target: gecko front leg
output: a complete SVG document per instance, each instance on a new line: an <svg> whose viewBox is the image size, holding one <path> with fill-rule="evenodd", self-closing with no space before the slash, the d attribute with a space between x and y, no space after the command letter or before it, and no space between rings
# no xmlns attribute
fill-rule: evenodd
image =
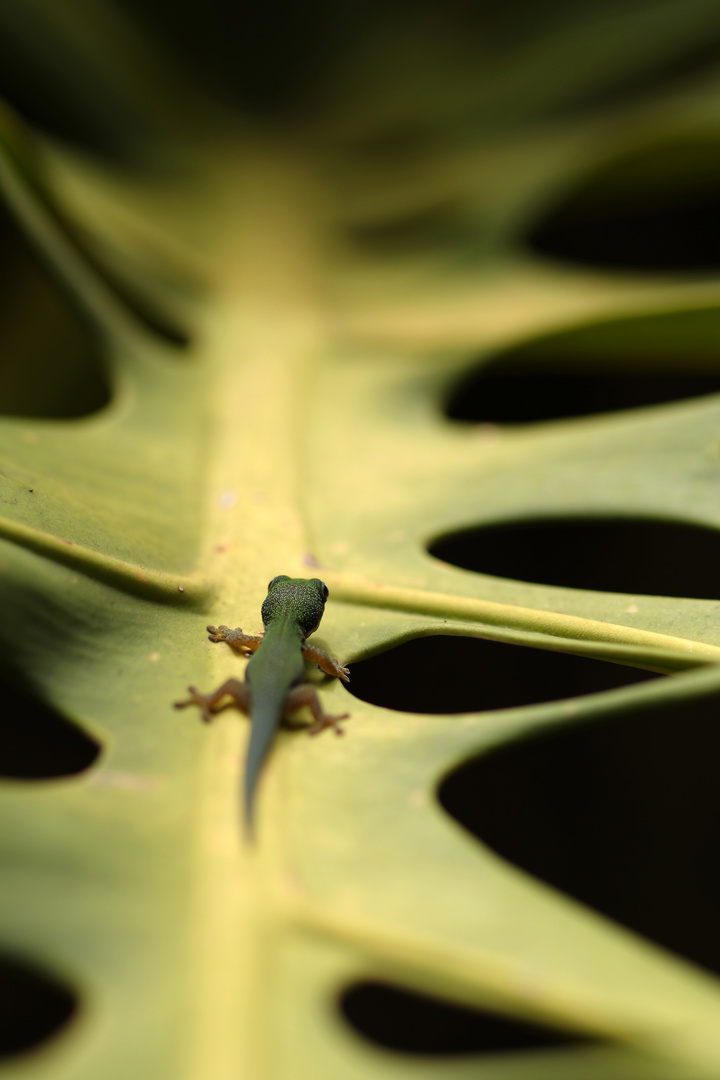
<svg viewBox="0 0 720 1080"><path fill-rule="evenodd" d="M209 636L209 640L215 643L225 642L235 649L244 649L253 654L259 647L263 639L263 635L249 635L244 633L239 627L232 630L223 624L217 627L210 625L206 627Z"/></svg>
<svg viewBox="0 0 720 1080"><path fill-rule="evenodd" d="M304 642L302 646L302 651L303 657L306 661L317 664L326 674L339 678L346 683L349 682L349 669L341 665L336 659L332 658L329 654L313 645Z"/></svg>

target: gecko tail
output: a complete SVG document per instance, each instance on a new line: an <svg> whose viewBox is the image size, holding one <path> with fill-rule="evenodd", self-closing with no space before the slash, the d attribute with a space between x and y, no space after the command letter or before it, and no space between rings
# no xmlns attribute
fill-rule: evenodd
<svg viewBox="0 0 720 1080"><path fill-rule="evenodd" d="M244 793L243 804L243 825L245 838L246 842L252 844L255 840L255 830L253 806L252 798L248 798L247 788Z"/></svg>
<svg viewBox="0 0 720 1080"><path fill-rule="evenodd" d="M284 691L280 694L275 693L258 695L253 701L250 737L245 763L243 801L243 820L246 839L251 842L255 840L254 810L256 793L261 770L280 722L281 710L285 695Z"/></svg>

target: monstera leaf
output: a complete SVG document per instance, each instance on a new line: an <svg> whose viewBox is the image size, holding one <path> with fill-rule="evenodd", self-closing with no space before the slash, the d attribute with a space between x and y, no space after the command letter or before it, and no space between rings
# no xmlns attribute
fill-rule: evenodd
<svg viewBox="0 0 720 1080"><path fill-rule="evenodd" d="M562 5L273 6L270 10L85 1L64 9L36 0L0 10L0 69L8 104L2 115L3 270L0 321L0 591L4 690L0 931L4 1075L51 1080L282 1078L696 1078L720 1076L716 861L720 422L717 76L712 65L720 24L712 3ZM190 682L209 690L243 667L238 656L206 639L208 622L258 631L267 581L279 573L325 579L331 596L317 642L351 667L350 688L320 681L327 709L352 714L342 738L283 728L260 780L255 844L242 838L239 783L249 722L231 708L204 727L193 710L172 710Z"/></svg>

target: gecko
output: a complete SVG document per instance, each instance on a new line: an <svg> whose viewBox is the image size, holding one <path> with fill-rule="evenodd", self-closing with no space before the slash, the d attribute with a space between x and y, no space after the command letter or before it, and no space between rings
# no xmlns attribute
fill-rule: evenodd
<svg viewBox="0 0 720 1080"><path fill-rule="evenodd" d="M314 719L308 733L316 734L329 726L341 735L340 722L350 715L333 716L325 713L315 688L303 682L306 661L316 664L327 674L349 682L349 670L323 651L307 643L306 638L316 631L320 623L329 592L325 584L317 578L307 579L279 575L271 580L261 610L264 634L256 636L245 634L239 627L233 630L224 625L207 627L210 642L223 642L252 656L245 671L245 682L230 677L211 693L202 695L194 686L188 687L189 699L175 703L175 708L198 705L203 721L210 722L213 713L222 707L225 698L229 698L251 718L251 734L245 764L244 791L244 821L248 837L252 837L254 798L260 771L281 720L303 707L308 707Z"/></svg>

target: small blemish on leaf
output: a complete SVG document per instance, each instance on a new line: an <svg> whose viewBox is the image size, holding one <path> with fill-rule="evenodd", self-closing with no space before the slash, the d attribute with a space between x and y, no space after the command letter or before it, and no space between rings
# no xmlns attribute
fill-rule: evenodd
<svg viewBox="0 0 720 1080"><path fill-rule="evenodd" d="M186 591L184 590L184 586L180 585L178 587L178 592L184 593L182 592Z"/></svg>
<svg viewBox="0 0 720 1080"><path fill-rule="evenodd" d="M222 509L231 509L237 504L237 496L236 492L230 491L226 491L221 494L219 500L219 504Z"/></svg>
<svg viewBox="0 0 720 1080"><path fill-rule="evenodd" d="M639 607L634 603L625 608L625 613L632 614L639 612Z"/></svg>
<svg viewBox="0 0 720 1080"><path fill-rule="evenodd" d="M156 652L152 652L148 654L147 659L151 662L157 662L160 658L160 653Z"/></svg>
<svg viewBox="0 0 720 1080"><path fill-rule="evenodd" d="M472 432L475 437L485 440L491 440L497 438L499 434L499 426L492 423L478 423L480 424L473 425Z"/></svg>

